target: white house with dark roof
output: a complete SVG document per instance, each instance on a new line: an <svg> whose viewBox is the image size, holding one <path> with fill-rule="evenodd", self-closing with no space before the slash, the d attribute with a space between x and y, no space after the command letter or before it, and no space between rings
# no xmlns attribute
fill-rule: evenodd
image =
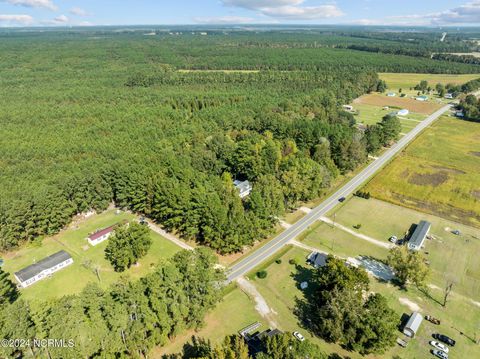
<svg viewBox="0 0 480 359"><path fill-rule="evenodd" d="M242 199L250 195L251 192L253 188L252 184L247 180L248 181L243 181L235 180L233 184L234 184L235 188L239 191L239 195Z"/></svg>
<svg viewBox="0 0 480 359"><path fill-rule="evenodd" d="M110 237L114 231L115 226L112 226L98 231L92 234L87 237L87 240L90 245L95 246L101 243Z"/></svg>
<svg viewBox="0 0 480 359"><path fill-rule="evenodd" d="M45 258L40 261L25 268L13 274L19 284L23 289L35 283L72 264L74 259L66 252L62 250Z"/></svg>

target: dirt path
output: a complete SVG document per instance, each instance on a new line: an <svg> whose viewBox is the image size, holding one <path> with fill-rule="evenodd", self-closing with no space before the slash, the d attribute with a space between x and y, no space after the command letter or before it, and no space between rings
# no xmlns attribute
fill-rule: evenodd
<svg viewBox="0 0 480 359"><path fill-rule="evenodd" d="M420 307L418 304L412 301L407 298L400 297L402 298L399 298L400 303L407 306L410 310L416 312L420 311L421 308Z"/></svg>
<svg viewBox="0 0 480 359"><path fill-rule="evenodd" d="M241 277L236 280L239 287L242 291L250 297L253 298L256 304L255 307L256 311L268 322L269 326L277 329L278 325L274 319L276 315L272 309L268 305L266 301L254 285L249 281L243 277Z"/></svg>
<svg viewBox="0 0 480 359"><path fill-rule="evenodd" d="M317 252L327 255L330 253L321 250L317 248L309 246L305 244L295 240L291 240L289 243L297 247L304 249L308 251L315 252Z"/></svg>
<svg viewBox="0 0 480 359"><path fill-rule="evenodd" d="M393 248L393 245L373 238L359 233L354 231L349 228L337 223L335 223L330 219L326 217L321 217L320 220L328 224L334 225L336 227L358 238L362 239L380 247L384 248L389 249Z"/></svg>
<svg viewBox="0 0 480 359"><path fill-rule="evenodd" d="M194 248L167 232L157 225L150 220L147 220L149 228L160 235L169 240L178 246L184 249L191 250L195 249Z"/></svg>

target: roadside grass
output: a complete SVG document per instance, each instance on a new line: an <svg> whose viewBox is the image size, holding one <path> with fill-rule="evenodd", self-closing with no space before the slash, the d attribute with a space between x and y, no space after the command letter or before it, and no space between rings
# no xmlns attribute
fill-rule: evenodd
<svg viewBox="0 0 480 359"><path fill-rule="evenodd" d="M46 300L80 292L89 282L95 282L105 289L122 277L134 279L144 276L153 270L160 260L171 257L180 249L171 242L152 231L150 233L152 240L152 245L147 255L139 261L139 265L131 268L123 273L115 272L108 261L104 257L104 252L108 240L94 247L89 246L85 238L92 232L126 220L132 220L134 215L123 212L117 215L113 209L86 219L83 223L78 225L78 229L70 228L53 237L45 238L42 243L33 243L5 255L4 269L11 274L11 279L15 281L13 273L60 250L65 250L72 256L74 263L68 267L52 275L52 277L40 281L27 288L21 290L22 297L28 300L34 305L39 305ZM94 269L98 268L99 277Z"/></svg>
<svg viewBox="0 0 480 359"><path fill-rule="evenodd" d="M480 160L480 127L478 123L464 121L445 116L443 116L419 137L378 175L367 184L366 188L374 197L407 207L417 209L463 223L480 227Z"/></svg>
<svg viewBox="0 0 480 359"><path fill-rule="evenodd" d="M217 344L223 341L225 336L236 334L242 329L255 322L259 322L263 325L258 330L268 329L266 323L260 315L255 311L255 302L248 295L241 291L237 286L233 290L226 294L222 301L213 311L206 315L204 327L196 332L192 330L175 338L167 346L155 348L151 354L154 357L181 352L184 344L188 343L193 335L211 340L212 343Z"/></svg>
<svg viewBox="0 0 480 359"><path fill-rule="evenodd" d="M309 230L299 237L299 240L303 243L314 248L317 248L326 252L335 254L345 258L350 257L356 257L360 255L364 256L368 256L383 260L387 257L388 253L387 249L375 245L340 229L332 227L331 225L323 222L318 222L313 226Z"/></svg>
<svg viewBox="0 0 480 359"><path fill-rule="evenodd" d="M351 228L358 223L362 225L358 232L380 240L386 240L394 234L401 239L412 224L416 224L421 220L426 220L432 223L431 234L434 238L426 241L424 252L426 257L429 261L432 272L429 282L441 288L445 288L447 281L455 281L454 291L478 301L480 297L480 266L478 260L478 253L480 253L480 234L478 229L454 222L435 216L374 199L366 200L354 196L335 212L337 222ZM462 231L460 237L450 232L455 229ZM371 244L365 243L365 248ZM332 213L328 216L332 219Z"/></svg>
<svg viewBox="0 0 480 359"><path fill-rule="evenodd" d="M433 89L437 83L441 83L445 85L450 83L456 85L462 84L474 79L480 78L480 74L463 74L459 75L445 74L428 74L406 73L380 73L379 77L386 82L389 89L397 91L401 88L406 91L411 87L413 87L418 84L423 80L427 80Z"/></svg>
<svg viewBox="0 0 480 359"><path fill-rule="evenodd" d="M299 209L296 210L292 212L288 212L284 217L284 221L290 224L294 224L295 223L306 215L306 213Z"/></svg>

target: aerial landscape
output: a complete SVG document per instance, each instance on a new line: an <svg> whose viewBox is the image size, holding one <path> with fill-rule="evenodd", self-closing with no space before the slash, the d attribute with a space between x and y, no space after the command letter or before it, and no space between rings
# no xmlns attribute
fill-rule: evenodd
<svg viewBox="0 0 480 359"><path fill-rule="evenodd" d="M353 1L277 0L205 0L120 2L79 0L0 0L0 358L60 358L354 359L480 358L480 0L391 3L378 0Z"/></svg>

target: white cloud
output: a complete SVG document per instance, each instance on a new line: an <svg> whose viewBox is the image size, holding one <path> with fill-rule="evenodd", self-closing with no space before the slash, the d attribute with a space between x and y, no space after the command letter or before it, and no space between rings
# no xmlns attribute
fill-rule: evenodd
<svg viewBox="0 0 480 359"><path fill-rule="evenodd" d="M34 19L29 15L1 15L0 13L0 24L12 25L13 24L29 25L29 24L33 23Z"/></svg>
<svg viewBox="0 0 480 359"><path fill-rule="evenodd" d="M90 14L87 11L81 8L77 7L70 9L70 14L78 16L87 16Z"/></svg>
<svg viewBox="0 0 480 359"><path fill-rule="evenodd" d="M362 19L354 21L353 23L364 25L390 25L411 26L434 25L478 25L480 22L480 0L476 0L449 10L435 13L423 14L418 14L391 16L381 20L375 19Z"/></svg>
<svg viewBox="0 0 480 359"><path fill-rule="evenodd" d="M43 8L55 11L58 9L52 1L53 0L0 0L0 1L9 3L9 4L26 7L37 8Z"/></svg>
<svg viewBox="0 0 480 359"><path fill-rule="evenodd" d="M474 24L478 25L480 22L480 1L478 0L460 6L440 13L431 15L431 20L433 24Z"/></svg>
<svg viewBox="0 0 480 359"><path fill-rule="evenodd" d="M306 0L221 0L223 4L227 6L238 7L259 12L264 15L271 17L290 20L312 20L339 17L345 14L334 4L330 4L314 6L301 6Z"/></svg>
<svg viewBox="0 0 480 359"><path fill-rule="evenodd" d="M256 21L252 18L248 17L230 16L221 16L219 17L195 17L194 16L193 21L200 24L245 24L254 22Z"/></svg>

